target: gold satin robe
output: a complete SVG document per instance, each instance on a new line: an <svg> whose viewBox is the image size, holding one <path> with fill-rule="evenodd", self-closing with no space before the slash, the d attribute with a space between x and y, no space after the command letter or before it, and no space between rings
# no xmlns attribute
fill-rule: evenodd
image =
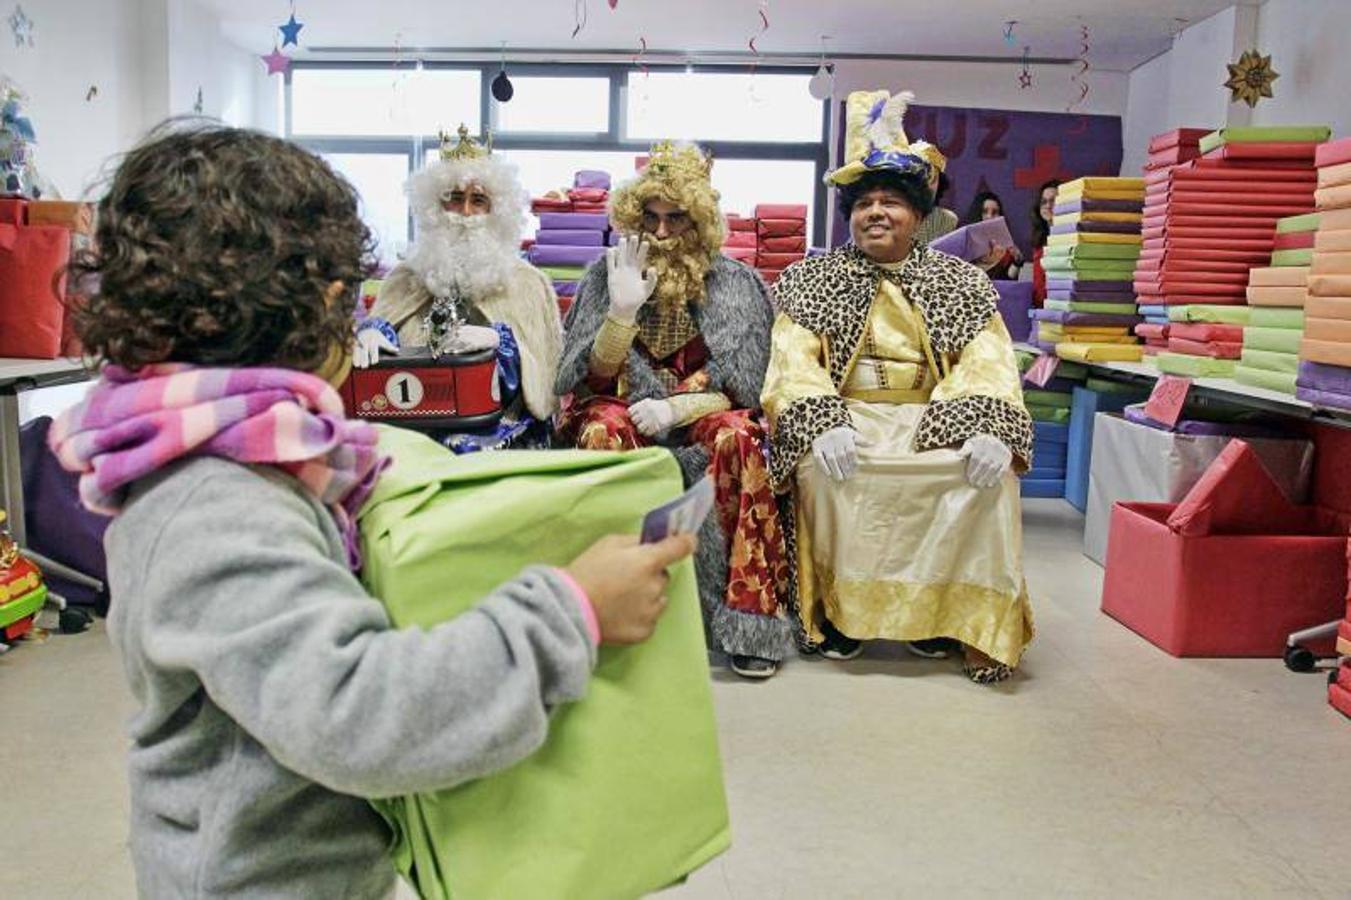
<svg viewBox="0 0 1351 900"><path fill-rule="evenodd" d="M935 355L929 347L922 317L896 284L884 279L871 309L866 333L842 391L860 439L858 472L843 484L832 481L807 453L798 464L795 484L799 609L807 635L819 642L821 620L826 617L844 634L859 639L915 640L952 637L1014 667L1034 633L1021 562L1021 522L1018 479L1010 473L997 488L981 490L966 483L966 459L954 448L914 453L913 435L926 402L975 395L993 396L1021 406L1021 385L1006 328L998 315L960 355ZM823 338L781 315L775 325L763 406L771 418L803 396L837 393L826 365L831 349Z"/></svg>

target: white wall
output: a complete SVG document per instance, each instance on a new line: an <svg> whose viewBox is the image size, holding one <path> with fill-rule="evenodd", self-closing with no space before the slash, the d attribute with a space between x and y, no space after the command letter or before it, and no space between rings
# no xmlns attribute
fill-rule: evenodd
<svg viewBox="0 0 1351 900"><path fill-rule="evenodd" d="M1139 174L1146 162L1148 142L1153 136L1174 128L1170 102L1171 92L1171 62L1174 54L1170 52L1159 55L1130 73L1128 103L1123 122L1123 158L1121 174L1131 176Z"/></svg>
<svg viewBox="0 0 1351 900"><path fill-rule="evenodd" d="M215 12L193 0L170 0L167 11L168 81L166 116L188 115L193 112L199 89L202 93L203 115L220 119L230 125L240 127L253 127L267 124L267 108L260 109L259 99L270 82L263 64L257 57L234 44L224 36L219 18Z"/></svg>
<svg viewBox="0 0 1351 900"><path fill-rule="evenodd" d="M1351 3L1346 0L1268 0L1258 11L1258 46L1264 54L1272 54L1272 66L1280 75L1273 87L1274 98L1261 100L1253 113L1253 125L1328 124L1337 136L1351 135L1351 103L1348 99L1348 87L1351 83L1351 56L1346 53L1345 42L1351 31Z"/></svg>
<svg viewBox="0 0 1351 900"><path fill-rule="evenodd" d="M138 0L25 0L23 7L35 24L35 47L17 48L5 24L0 45L0 72L14 79L29 96L28 110L39 141L36 157L38 169L65 198L82 197L94 182L105 160L134 142L143 127L140 40L140 8ZM15 4L7 3L0 10L0 18L8 18ZM86 101L91 86L99 88L96 98Z"/></svg>

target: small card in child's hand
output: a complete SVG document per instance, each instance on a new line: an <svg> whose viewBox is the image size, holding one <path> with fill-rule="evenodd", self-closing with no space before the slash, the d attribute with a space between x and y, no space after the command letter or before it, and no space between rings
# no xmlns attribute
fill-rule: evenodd
<svg viewBox="0 0 1351 900"><path fill-rule="evenodd" d="M676 534L697 532L713 507L715 495L713 481L706 475L680 497L648 513L644 518L641 535L641 543L656 543Z"/></svg>

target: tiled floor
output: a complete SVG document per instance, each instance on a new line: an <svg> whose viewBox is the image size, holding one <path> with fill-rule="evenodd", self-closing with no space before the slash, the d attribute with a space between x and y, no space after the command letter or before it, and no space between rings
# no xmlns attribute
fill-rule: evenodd
<svg viewBox="0 0 1351 900"><path fill-rule="evenodd" d="M1279 661L1174 660L1096 611L1102 571L1078 554L1079 517L1062 502L1033 501L1025 506L1027 566L1041 632L1017 681L997 690L970 685L952 663L917 660L893 646L874 646L852 664L796 659L772 682L751 685L719 673L714 677L735 833L734 849L667 896L675 900L964 896L1072 897L1349 897L1347 809L1351 788L1351 723L1327 707L1322 677L1288 674ZM121 724L130 707L117 666L100 632L23 646L0 660L0 826L7 857L0 869L0 898L134 897L126 836Z"/></svg>

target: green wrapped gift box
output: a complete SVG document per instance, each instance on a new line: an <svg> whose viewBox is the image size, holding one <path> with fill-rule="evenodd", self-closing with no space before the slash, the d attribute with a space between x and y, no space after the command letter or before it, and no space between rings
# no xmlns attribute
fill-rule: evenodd
<svg viewBox="0 0 1351 900"><path fill-rule="evenodd" d="M604 647L586 698L557 710L543 748L508 770L445 791L374 801L395 832L394 862L425 898L487 898L632 898L656 891L685 877L730 846L730 829L710 687L708 661L692 564L688 560L672 570L668 608L651 640L633 647ZM429 627L465 611L528 564L564 565L609 532L638 533L643 514L681 494L682 479L675 459L661 448L622 453L575 451L511 451L455 456L428 438L406 430L381 428L381 446L395 461L360 514L366 587L385 604L395 625Z"/></svg>

